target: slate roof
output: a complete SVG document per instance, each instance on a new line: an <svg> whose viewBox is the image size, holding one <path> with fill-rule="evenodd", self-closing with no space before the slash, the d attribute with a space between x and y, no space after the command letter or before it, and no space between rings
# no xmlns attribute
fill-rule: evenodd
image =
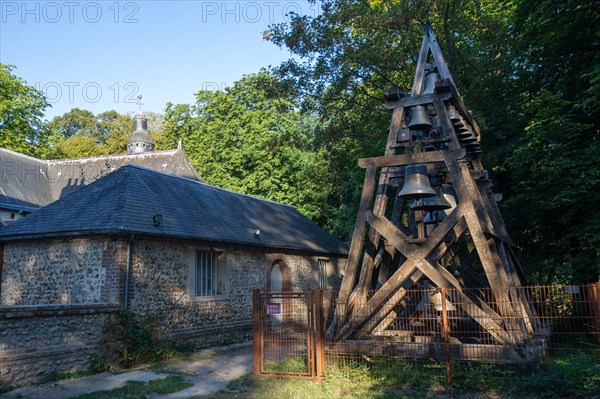
<svg viewBox="0 0 600 399"><path fill-rule="evenodd" d="M5 149L0 148L0 208L31 211L55 201L102 177L127 164L134 164L200 181L202 180L183 152L181 148L130 155L125 154L53 160L44 161Z"/></svg>
<svg viewBox="0 0 600 399"><path fill-rule="evenodd" d="M21 211L23 210L30 211L34 210L53 201L51 194L49 182L42 173L46 166L44 161L15 152L0 148L0 208L6 208Z"/></svg>
<svg viewBox="0 0 600 399"><path fill-rule="evenodd" d="M179 238L273 248L288 249L333 254L347 254L347 247L340 241L312 222L291 206L234 192L189 179L133 165L126 165L104 177L37 211L27 217L0 229L0 241L41 237L96 234L133 233L144 235ZM162 221L159 227L154 226L153 217L158 214L162 215ZM261 233L259 239L255 238L254 233L259 228Z"/></svg>

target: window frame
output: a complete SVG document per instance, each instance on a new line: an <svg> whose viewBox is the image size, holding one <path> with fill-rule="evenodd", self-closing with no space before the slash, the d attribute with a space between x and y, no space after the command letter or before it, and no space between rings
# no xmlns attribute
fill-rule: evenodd
<svg viewBox="0 0 600 399"><path fill-rule="evenodd" d="M227 265L222 260L223 251L204 248L194 248L188 257L190 270L188 286L188 296L191 302L197 302L229 299L230 284L228 281ZM205 295L202 295L202 290L198 291L198 286L199 270L202 268L207 270L214 267L211 279L212 289L205 291ZM208 267L200 265L200 259L203 254L208 257L204 259L211 259L213 265ZM219 292L219 284L222 284L221 288L223 292Z"/></svg>
<svg viewBox="0 0 600 399"><path fill-rule="evenodd" d="M317 258L318 272L318 287L322 289L330 289L329 278L329 271L330 259L322 258Z"/></svg>

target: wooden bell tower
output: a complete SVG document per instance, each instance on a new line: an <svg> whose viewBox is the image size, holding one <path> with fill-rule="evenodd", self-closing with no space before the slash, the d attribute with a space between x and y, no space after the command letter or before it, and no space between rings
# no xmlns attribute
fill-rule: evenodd
<svg viewBox="0 0 600 399"><path fill-rule="evenodd" d="M388 329L397 315L398 308L409 299L413 288L450 288L454 296L446 298L448 306L454 306L497 344L519 345L532 331L532 309L514 288L522 284L523 274L513 252L513 244L508 234L491 190L491 182L480 161L480 130L459 94L430 25L426 25L411 94L404 94L392 89L385 93L388 108L393 111L385 153L382 157L360 159L358 165L367 170L346 269L332 323L327 333L334 340L366 339ZM426 198L398 195L410 176L406 170L408 165L425 165L427 178L451 206L443 210L418 204ZM487 288L492 295L483 299L464 292L472 288Z"/></svg>

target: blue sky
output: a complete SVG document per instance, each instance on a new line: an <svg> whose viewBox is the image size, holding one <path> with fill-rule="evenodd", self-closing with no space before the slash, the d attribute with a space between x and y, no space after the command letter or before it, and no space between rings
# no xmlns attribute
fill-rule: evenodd
<svg viewBox="0 0 600 399"><path fill-rule="evenodd" d="M113 109L123 113L137 111L136 96L142 92L143 110L162 112L166 103L190 103L194 101L194 93L201 89L221 88L263 67L273 66L290 57L288 51L262 39L262 33L270 23L286 21L288 12L316 15L319 11L318 4L310 4L304 0L258 1L205 1L201 0L169 1L148 0L136 1L16 1L0 0L0 63L16 65L14 73L45 92L52 105L46 112L47 119L62 114L75 107L88 109L95 113Z"/></svg>

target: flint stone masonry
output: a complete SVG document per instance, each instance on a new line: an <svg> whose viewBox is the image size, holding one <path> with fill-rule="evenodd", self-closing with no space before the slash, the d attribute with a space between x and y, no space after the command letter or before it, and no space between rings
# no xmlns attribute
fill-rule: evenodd
<svg viewBox="0 0 600 399"><path fill-rule="evenodd" d="M224 295L205 298L194 296L194 272L196 252L200 250L210 250L210 247L170 242L160 242L148 240L135 240L132 252L132 274L130 278L130 308L132 312L146 317L167 336L177 336L181 339L185 335L194 340L201 331L206 335L212 332L216 334L243 329L247 331L251 328L252 310L252 290L257 288L263 290L267 289L266 282L272 266L276 261L284 261L291 271L291 290L302 291L318 287L318 260L324 256L311 256L299 254L288 254L249 248L223 247L213 248L219 254L218 261L219 268L223 268L225 277ZM338 259L331 258L336 274L332 276L334 285L340 283Z"/></svg>
<svg viewBox="0 0 600 399"><path fill-rule="evenodd" d="M4 386L15 386L42 382L56 374L88 369L93 358L100 354L99 344L104 326L108 317L119 309L119 305L98 304L96 305L55 305L0 307L0 389Z"/></svg>
<svg viewBox="0 0 600 399"><path fill-rule="evenodd" d="M40 382L55 373L87 369L95 356L99 355L102 332L108 316L124 306L128 236L111 236L104 235L65 239L25 240L2 243L3 258L0 264L0 382L5 385L20 385ZM128 292L128 310L155 327L162 338L178 342L187 341L202 346L224 344L250 339L252 323L252 289L268 290L271 270L276 263L285 273L284 288L295 291L304 291L318 287L319 275L318 259L329 259L333 273L328 278L331 288L339 287L341 279L340 269L345 263L345 259L298 252L202 243L181 240L135 237L131 245L131 262ZM220 291L216 297L195 297L196 256L198 251L214 251L218 256Z"/></svg>
<svg viewBox="0 0 600 399"><path fill-rule="evenodd" d="M123 245L108 238L97 238L93 239L82 238L78 239L45 241L27 241L5 244L0 293L0 306L55 304L75 304L109 302L118 301L120 278L119 263Z"/></svg>

